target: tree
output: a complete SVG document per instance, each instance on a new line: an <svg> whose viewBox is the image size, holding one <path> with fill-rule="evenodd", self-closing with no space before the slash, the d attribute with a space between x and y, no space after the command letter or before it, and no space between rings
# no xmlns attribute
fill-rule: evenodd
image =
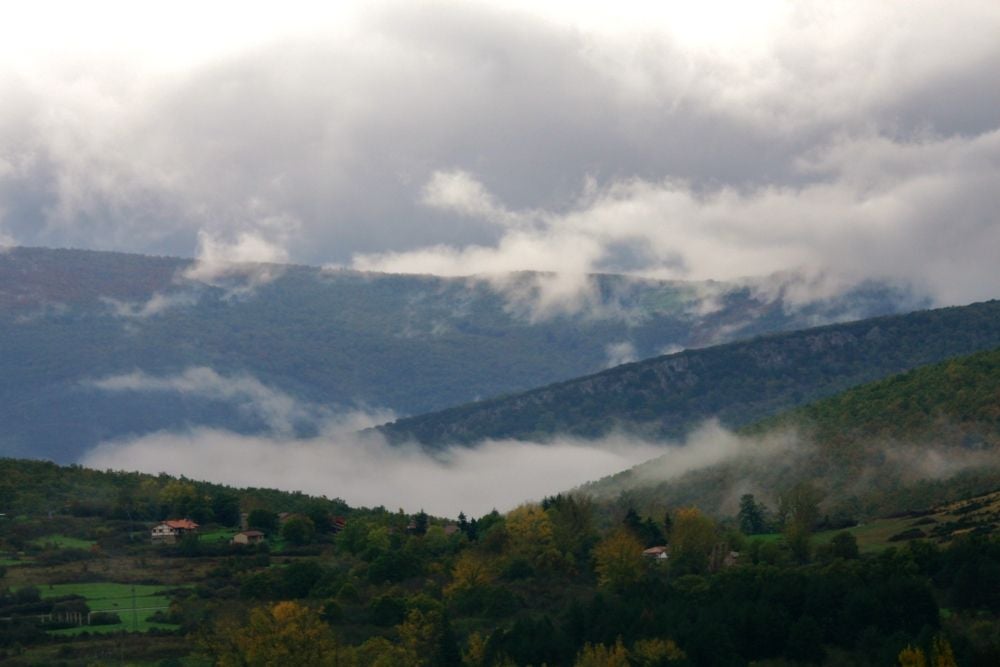
<svg viewBox="0 0 1000 667"><path fill-rule="evenodd" d="M808 562L810 555L810 542L812 531L819 517L819 503L822 497L821 492L809 482L800 482L781 495L779 499L779 514L784 520L784 533L786 542L794 555L799 562Z"/></svg>
<svg viewBox="0 0 1000 667"><path fill-rule="evenodd" d="M958 667L949 641L943 635L939 635L934 638L932 645L932 654L931 667Z"/></svg>
<svg viewBox="0 0 1000 667"><path fill-rule="evenodd" d="M643 554L643 545L631 531L622 526L596 545L594 551L595 567L600 585L615 590L622 590L642 579L646 566Z"/></svg>
<svg viewBox="0 0 1000 667"><path fill-rule="evenodd" d="M753 494L746 494L741 497L738 518L740 530L746 535L753 535L762 533L766 531L765 518L765 510L763 505L757 503Z"/></svg>
<svg viewBox="0 0 1000 667"><path fill-rule="evenodd" d="M282 537L287 541L295 545L303 545L311 543L315 537L315 526L313 522L309 517L303 516L293 516L287 520L282 528Z"/></svg>
<svg viewBox="0 0 1000 667"><path fill-rule="evenodd" d="M417 667L460 667L462 662L456 639L448 619L442 612L433 610L425 612L418 609L411 609L407 614L405 622L397 627L401 640L407 656L405 664Z"/></svg>
<svg viewBox="0 0 1000 667"><path fill-rule="evenodd" d="M779 516L782 520L785 528L790 523L796 523L811 531L820 517L819 504L822 499L822 492L809 482L799 482L779 496Z"/></svg>
<svg viewBox="0 0 1000 667"><path fill-rule="evenodd" d="M859 550L856 537L851 533L847 531L841 531L832 538L830 543L831 553L834 557L848 559L857 559L859 556Z"/></svg>
<svg viewBox="0 0 1000 667"><path fill-rule="evenodd" d="M495 576L490 563L484 556L472 550L465 550L457 557L452 574L452 582L445 587L444 594L450 595L467 590L489 586L493 583Z"/></svg>
<svg viewBox="0 0 1000 667"><path fill-rule="evenodd" d="M597 538L594 527L593 502L589 497L572 494L560 494L549 502L546 512L551 522L556 547L560 552L570 555L579 562L584 561Z"/></svg>
<svg viewBox="0 0 1000 667"><path fill-rule="evenodd" d="M338 645L328 627L314 610L294 602L285 601L252 610L247 622L243 625L224 621L216 625L213 632L203 640L203 645L220 667L263 667L273 665L307 665L321 667L341 664L349 651Z"/></svg>
<svg viewBox="0 0 1000 667"><path fill-rule="evenodd" d="M277 529L278 523L278 518L277 514L266 509L255 509L249 512L247 521L249 527L255 529L270 533L272 533Z"/></svg>
<svg viewBox="0 0 1000 667"><path fill-rule="evenodd" d="M927 667L926 657L922 649L907 645L899 654L897 658L900 667Z"/></svg>
<svg viewBox="0 0 1000 667"><path fill-rule="evenodd" d="M413 533L416 535L424 535L428 529L429 519L428 515L422 510L415 515L413 522Z"/></svg>
<svg viewBox="0 0 1000 667"><path fill-rule="evenodd" d="M680 573L704 573L708 568L709 557L718 540L716 534L714 522L695 507L677 509L672 532L671 568Z"/></svg>
<svg viewBox="0 0 1000 667"><path fill-rule="evenodd" d="M686 660L686 655L673 640L656 638L637 641L630 652L631 663L639 667L660 667L669 663L682 661Z"/></svg>
<svg viewBox="0 0 1000 667"><path fill-rule="evenodd" d="M198 493L194 484L180 480L170 480L159 493L159 502L161 506L161 513L167 515L175 517L185 517L192 516L205 509L204 499Z"/></svg>
<svg viewBox="0 0 1000 667"><path fill-rule="evenodd" d="M614 646L610 648L601 644L594 645L587 643L579 653L573 667L630 667L629 654L619 638Z"/></svg>
<svg viewBox="0 0 1000 667"><path fill-rule="evenodd" d="M555 564L560 559L555 544L552 525L548 514L538 505L527 504L518 507L508 513L505 524L506 530L509 540L508 550L511 556L524 559L533 565L543 567Z"/></svg>
<svg viewBox="0 0 1000 667"><path fill-rule="evenodd" d="M305 515L313 522L316 534L322 535L330 532L331 528L332 515L329 510L325 505L318 502L314 502L305 510Z"/></svg>
<svg viewBox="0 0 1000 667"><path fill-rule="evenodd" d="M226 526L238 526L240 521L240 506L239 497L232 493L221 491L212 496L211 508L215 521Z"/></svg>

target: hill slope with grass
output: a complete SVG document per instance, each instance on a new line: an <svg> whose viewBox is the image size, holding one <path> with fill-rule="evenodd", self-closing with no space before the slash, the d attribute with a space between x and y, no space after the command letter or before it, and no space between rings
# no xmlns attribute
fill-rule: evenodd
<svg viewBox="0 0 1000 667"><path fill-rule="evenodd" d="M624 360L771 331L909 309L920 303L912 294L878 285L861 285L839 297L794 303L782 296L797 280L786 276L752 286L638 280L612 275L591 276L581 308L544 313L535 307L544 274L514 274L491 280L365 273L298 266L258 265L209 265L182 259L87 251L10 248L0 255L0 454L72 461L99 441L203 425L245 433L261 432L271 427L240 393L222 386L240 380L255 382L250 392L270 391L309 410L379 409L398 414L415 414L596 371ZM215 387L194 387L174 379L192 369L208 369L219 377ZM135 373L153 381L114 392L94 381ZM291 425L302 435L316 430L314 421Z"/></svg>
<svg viewBox="0 0 1000 667"><path fill-rule="evenodd" d="M648 438L682 438L705 419L718 418L724 426L734 428L858 385L918 366L1000 345L1000 300L966 306L930 310L802 330L668 355L624 365L593 375L433 413L399 420L380 429L395 441L413 440L433 446L449 443L472 443L491 438L548 439L560 434L595 438L622 428Z"/></svg>
<svg viewBox="0 0 1000 667"><path fill-rule="evenodd" d="M752 425L739 432L745 451L726 462L677 477L671 476L673 453L586 486L585 491L597 497L612 498L624 493L641 503L694 504L717 513L731 512L741 494L752 493L776 508L778 496L795 482L807 481L823 491L827 512L858 518L922 509L1000 487L1000 348L921 367L870 384L866 384Z"/></svg>

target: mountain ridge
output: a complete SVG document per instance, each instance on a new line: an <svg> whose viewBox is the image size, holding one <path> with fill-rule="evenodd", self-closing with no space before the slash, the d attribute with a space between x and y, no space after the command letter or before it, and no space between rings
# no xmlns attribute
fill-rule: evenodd
<svg viewBox="0 0 1000 667"><path fill-rule="evenodd" d="M248 434L266 432L269 426L242 398L229 394L184 391L180 381L193 369L208 369L225 383L248 377L284 400L331 411L364 411L418 414L484 397L525 389L592 372L622 358L651 356L663 348L701 345L719 339L799 326L809 322L910 308L917 296L882 285L862 285L840 297L792 305L779 292L764 294L746 286L646 281L606 275L590 278L587 305L601 312L559 312L538 320L523 302L536 296L538 274L515 274L505 287L478 280L336 271L298 265L216 265L190 260L93 251L8 248L0 258L0 453L72 461L100 442L204 426ZM104 380L126 376L149 377L152 387L107 392ZM314 435L322 424L298 423L294 435Z"/></svg>
<svg viewBox="0 0 1000 667"><path fill-rule="evenodd" d="M393 441L413 440L426 445L467 444L486 439L546 439L558 434L597 438L621 427L648 438L680 438L705 419L718 416L726 426L737 427L819 397L910 368L1000 344L1000 300L924 311L769 335L644 360L524 392L455 407L435 413L397 420L377 429ZM714 392L711 383L724 385Z"/></svg>

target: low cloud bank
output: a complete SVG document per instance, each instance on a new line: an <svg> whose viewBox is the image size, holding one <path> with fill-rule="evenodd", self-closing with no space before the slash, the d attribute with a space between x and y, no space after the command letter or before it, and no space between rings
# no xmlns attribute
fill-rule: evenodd
<svg viewBox="0 0 1000 667"><path fill-rule="evenodd" d="M80 463L89 467L137 470L154 474L164 472L239 486L264 486L342 498L352 505L400 507L412 512L422 509L437 515L456 516L461 511L478 516L494 509L507 510L526 500L539 499L637 464L662 452L662 446L613 437L598 442L564 439L547 444L515 441L488 441L472 448L454 447L432 453L415 446L391 446L377 436L365 437L334 429L317 438L296 439L267 436L245 436L213 429L197 429L184 433L156 433L128 441L104 443L85 455ZM356 415L349 420L356 423L363 420Z"/></svg>
<svg viewBox="0 0 1000 667"><path fill-rule="evenodd" d="M558 437L550 441L486 440L470 447L455 446L432 450L413 444L392 446L375 432L363 430L394 418L390 411L351 410L339 412L300 401L245 374L227 376L201 366L171 376L153 376L139 371L92 381L89 385L103 391L169 392L229 402L260 417L269 430L252 436L216 428L198 427L102 443L81 458L84 466L179 475L238 486L270 487L342 498L352 505L395 507L453 517L462 511L472 515L511 508L523 502L575 488L611 499L623 491L653 489L663 504L696 503L708 511L733 514L743 493L752 493L773 506L777 494L797 481L812 480L828 491L828 501L836 503L930 480L946 479L964 472L1000 469L1000 454L992 448L977 449L896 442L861 442L845 455L821 448L793 427L750 436L734 433L710 419L681 442L654 442L619 432L598 440ZM314 437L296 437L301 424L310 424Z"/></svg>
<svg viewBox="0 0 1000 667"><path fill-rule="evenodd" d="M197 398L230 402L262 418L270 431L255 435L243 435L215 428L199 427L184 431L151 433L136 438L102 443L83 457L81 463L90 467L162 472L242 486L265 486L343 498L352 504L423 509L441 515L456 516L460 510L473 514L510 508L528 499L538 499L635 465L663 453L663 445L616 435L597 441L564 438L548 443L512 441L486 441L473 448L453 447L432 451L413 445L391 446L379 435L361 430L393 419L393 413L383 410L358 410L339 412L300 401L245 374L223 375L210 368L194 367L175 375L155 376L140 371L93 380L88 385L105 392L170 392ZM295 437L296 425L311 423L319 435L307 438ZM688 454L685 465L706 461L703 457Z"/></svg>

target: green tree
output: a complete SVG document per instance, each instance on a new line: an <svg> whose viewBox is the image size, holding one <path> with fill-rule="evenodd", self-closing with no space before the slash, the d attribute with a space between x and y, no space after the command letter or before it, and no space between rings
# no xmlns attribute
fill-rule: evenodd
<svg viewBox="0 0 1000 667"><path fill-rule="evenodd" d="M859 557L859 550L856 537L851 533L847 531L841 531L832 538L830 543L831 553L834 557L848 559L855 559Z"/></svg>
<svg viewBox="0 0 1000 667"><path fill-rule="evenodd" d="M810 557L812 531L820 515L818 506L823 495L815 486L808 482L799 482L779 496L779 514L784 520L784 534L786 542L796 559L800 562L807 562Z"/></svg>
<svg viewBox="0 0 1000 667"><path fill-rule="evenodd" d="M413 520L413 534L420 536L425 534L428 528L429 518L427 514L422 510L416 514Z"/></svg>
<svg viewBox="0 0 1000 667"><path fill-rule="evenodd" d="M622 590L640 581L644 576L646 565L643 554L643 545L631 530L623 526L598 543L594 549L595 568L600 585L615 590Z"/></svg>
<svg viewBox="0 0 1000 667"><path fill-rule="evenodd" d="M232 493L224 491L219 491L212 496L211 508L215 521L226 526L238 526L240 521L240 506L239 497Z"/></svg>
<svg viewBox="0 0 1000 667"><path fill-rule="evenodd" d="M678 573L701 573L707 571L709 563L709 557L718 540L714 522L696 507L679 508L675 514L672 532L671 568Z"/></svg>
<svg viewBox="0 0 1000 667"><path fill-rule="evenodd" d="M248 527L259 530L264 532L271 533L275 532L278 526L278 517L276 513L266 509L254 509L248 513Z"/></svg>
<svg viewBox="0 0 1000 667"><path fill-rule="evenodd" d="M224 621L216 625L213 632L203 639L202 645L214 659L218 667L270 667L274 665L297 665L323 667L343 664L350 652L335 641L328 627L314 610L294 602L285 601L252 610L246 624Z"/></svg>
<svg viewBox="0 0 1000 667"><path fill-rule="evenodd" d="M740 529L745 535L753 535L762 533L766 531L764 508L763 505L757 503L753 494L744 494L740 500L738 516L738 521Z"/></svg>
<svg viewBox="0 0 1000 667"><path fill-rule="evenodd" d="M287 520L282 528L282 536L286 541L299 546L311 543L315 537L315 526L312 520L306 516L293 516Z"/></svg>

